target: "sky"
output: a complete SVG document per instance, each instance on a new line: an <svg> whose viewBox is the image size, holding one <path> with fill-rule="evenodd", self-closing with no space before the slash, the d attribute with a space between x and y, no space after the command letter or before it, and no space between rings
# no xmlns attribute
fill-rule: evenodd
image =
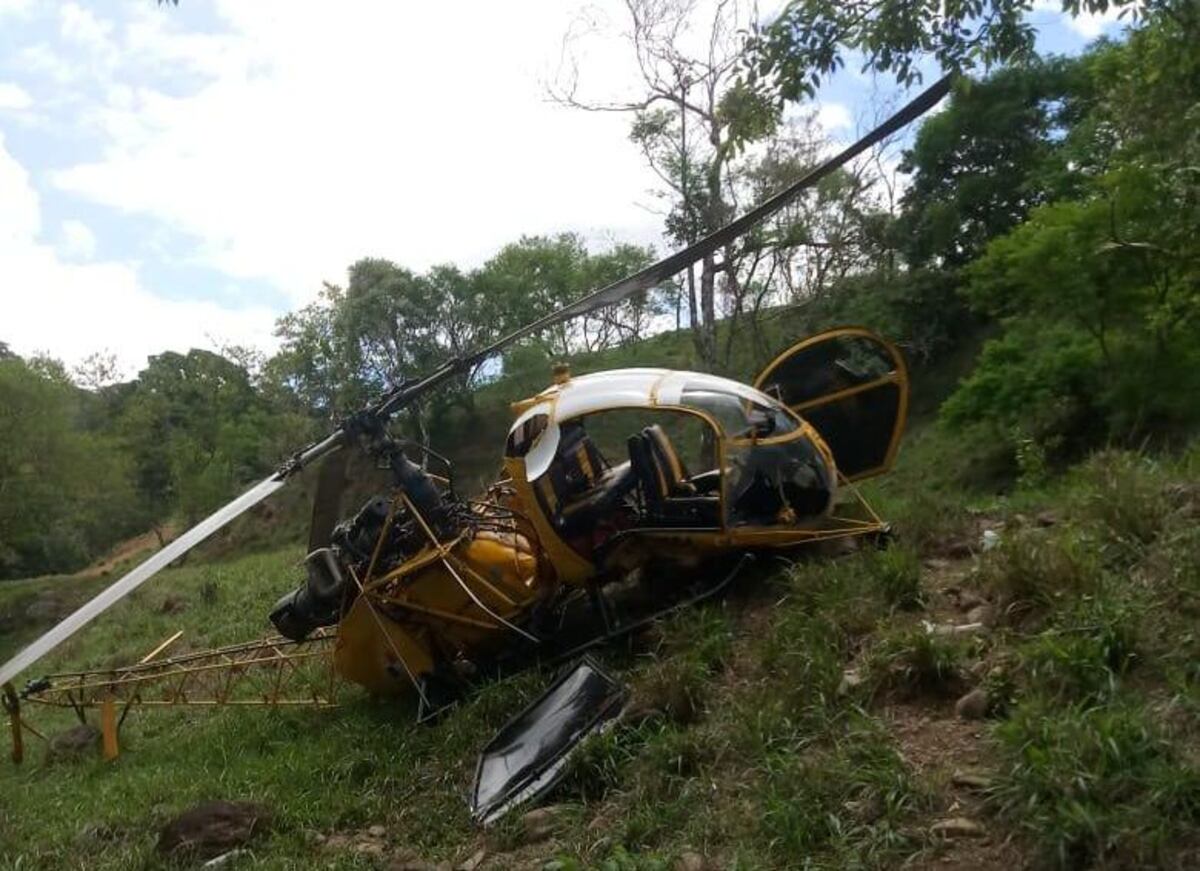
<svg viewBox="0 0 1200 871"><path fill-rule="evenodd" d="M445 261L473 267L522 235L577 231L598 247L624 241L662 245L653 178L628 139L628 116L568 109L548 99L548 86L563 80L565 34L593 34L569 43L585 97L619 99L636 93L619 1L530 0L517 3L297 3L291 0L180 0L179 6L139 0L88 3L0 0L0 338L19 354L47 353L73 365L95 351L115 354L124 375L134 375L158 351L241 344L271 351L275 318L317 298L324 282L343 283L348 265L364 256L384 257L418 271ZM891 89L850 67L821 89L816 109L829 136L847 141L870 126L871 104ZM1072 19L1059 14L1055 0L1037 0L1033 16L1042 50L1076 54L1094 37L1117 30L1114 16Z"/></svg>

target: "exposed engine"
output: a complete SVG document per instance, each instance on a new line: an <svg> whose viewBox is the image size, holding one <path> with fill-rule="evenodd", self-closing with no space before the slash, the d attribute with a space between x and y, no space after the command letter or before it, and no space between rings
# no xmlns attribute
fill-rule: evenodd
<svg viewBox="0 0 1200 871"><path fill-rule="evenodd" d="M315 549L305 557L306 580L279 599L270 612L270 620L281 635L293 640L303 640L317 628L337 623L348 600L347 592L356 592L353 577L364 578L373 560L376 577L403 563L430 540L419 520L403 506L398 506L388 527L393 502L384 496L375 496L366 502L353 517L337 526L331 536L330 546ZM397 486L414 505L435 534L446 535L461 527L462 517L455 500L440 493L430 476L399 452L390 459ZM385 525L388 531L381 540Z"/></svg>

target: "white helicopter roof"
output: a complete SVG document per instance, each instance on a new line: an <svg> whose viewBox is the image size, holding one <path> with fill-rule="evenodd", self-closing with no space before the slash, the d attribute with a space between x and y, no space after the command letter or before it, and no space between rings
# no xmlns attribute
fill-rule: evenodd
<svg viewBox="0 0 1200 871"><path fill-rule="evenodd" d="M547 427L525 457L527 479L535 480L549 468L558 446L560 424L585 415L613 409L646 408L680 405L685 386L688 391L704 391L729 394L771 407L777 402L757 389L731 379L705 373L655 368L630 368L604 371L573 377L560 384L553 385L523 403L524 408L509 431L515 430L536 415L548 416Z"/></svg>

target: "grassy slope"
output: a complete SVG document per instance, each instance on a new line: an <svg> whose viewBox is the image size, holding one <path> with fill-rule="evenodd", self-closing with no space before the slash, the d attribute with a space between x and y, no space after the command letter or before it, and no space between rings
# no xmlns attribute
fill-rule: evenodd
<svg viewBox="0 0 1200 871"><path fill-rule="evenodd" d="M1127 455L1104 456L1065 479L1006 498L946 505L913 488L916 479L931 488L948 447L942 436L930 431L914 437L899 474L873 494L894 513L906 544L886 553L806 560L726 602L679 617L631 651L609 651L605 661L634 685L639 703L654 715L591 746L554 799L568 807L554 840L523 848L512 824L487 839L496 867L554 860L561 867L665 867L686 849L738 866L890 867L905 859L1002 868L1026 861L1082 867L1092 863L1169 865L1195 859L1200 787L1195 758L1200 642L1193 628L1200 584L1200 537L1194 528L1200 489L1195 459L1162 464ZM0 842L4 865L27 867L126 867L151 861L156 830L172 813L204 798L252 798L276 810L276 830L253 854L264 867L372 867L381 860L355 849L355 838L370 825L386 826L385 854L461 860L486 841L469 826L464 803L477 748L546 678L527 673L489 687L435 727L415 727L405 706L375 703L354 693L339 711L135 713L122 732L125 755L111 765L92 758L48 763L37 747L23 769L0 765ZM108 615L50 664L95 664L140 654L179 627L194 647L251 636L265 628L264 608L288 585L299 550L281 551L177 570ZM990 634L957 643L928 637L919 621L962 622L961 590L985 595L1002 615ZM952 700L974 684L992 689L995 719L986 724L956 720ZM988 838L945 842L928 833L933 820L963 814L987 826ZM981 526L1000 527L1004 545L984 556L964 556L958 544L975 544ZM952 784L954 769L982 769L993 782L984 794ZM857 688L838 691L847 667L865 678ZM312 834L351 836L342 846L319 846ZM1056 513L1051 527L1029 520L1048 507ZM167 597L186 604L182 612L163 614Z"/></svg>
<svg viewBox="0 0 1200 871"><path fill-rule="evenodd" d="M891 867L902 861L1007 869L1027 861L1063 866L1188 863L1200 801L1196 755L1199 641L1193 627L1200 577L1200 539L1194 531L1200 488L1196 457L1160 463L1122 454L1098 458L1085 470L1002 497L965 493L959 483L979 459L933 426L911 433L896 472L868 489L878 508L897 523L901 546L889 553L806 559L728 601L679 617L629 649L604 654L653 716L590 746L554 800L567 808L553 840L525 847L512 823L485 838L469 826L464 803L478 748L547 678L528 673L488 687L434 728L415 727L404 705L374 703L351 690L338 712L138 712L124 725L122 759L45 761L36 745L23 769L0 765L0 867L121 867L152 863L155 833L171 814L205 798L256 798L276 810L275 833L255 847L254 860L266 867L371 867L384 855L459 860L487 844L490 867L667 867L686 849L737 867ZM129 661L180 627L193 648L260 635L270 603L294 582L301 547L276 545L306 508L303 494L270 517L255 517L227 546L276 547L260 554L174 569L71 643L48 667ZM482 390L476 417L457 420L454 431L496 435L456 447L462 468L484 479L509 417L502 404L542 387L543 373L529 373ZM0 584L0 657L42 628L24 616L36 598L51 596L63 613L104 581L70 578ZM929 637L920 622L964 622L963 594L982 595L1003 615L988 635L957 643ZM687 366L691 352L682 336L576 363L577 371L640 364ZM994 718L986 723L958 721L953 699L977 684L992 690ZM963 814L983 823L987 838L944 842L928 832L935 820ZM992 781L984 793L951 782L957 769L982 770ZM1000 528L1004 546L985 555L971 554L983 527ZM847 668L863 678L857 687L840 692ZM946 388L930 381L916 395L935 398ZM761 361L746 359L732 367L745 377ZM387 828L382 842L362 834L373 824ZM1052 509L1051 527L1030 519ZM950 384L956 365L935 376ZM793 338L782 324L776 346Z"/></svg>

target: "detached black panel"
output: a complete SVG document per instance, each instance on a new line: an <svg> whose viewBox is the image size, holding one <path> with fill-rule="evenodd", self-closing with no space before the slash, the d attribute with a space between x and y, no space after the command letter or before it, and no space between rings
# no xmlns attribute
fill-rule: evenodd
<svg viewBox="0 0 1200 871"><path fill-rule="evenodd" d="M542 795L555 783L571 751L588 735L616 716L625 694L624 688L615 682L586 656L573 668L560 675L546 692L501 729L481 753L471 803L473 817L488 824L514 806Z"/></svg>

